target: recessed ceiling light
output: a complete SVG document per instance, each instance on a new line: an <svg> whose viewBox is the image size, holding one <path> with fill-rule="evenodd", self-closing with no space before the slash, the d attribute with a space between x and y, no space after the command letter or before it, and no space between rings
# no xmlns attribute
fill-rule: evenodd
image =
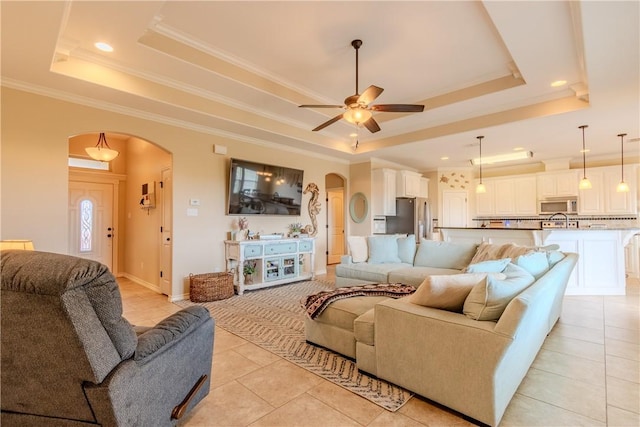
<svg viewBox="0 0 640 427"><path fill-rule="evenodd" d="M348 136L352 137L356 137L359 135L356 133L352 133Z"/></svg>
<svg viewBox="0 0 640 427"><path fill-rule="evenodd" d="M443 160L447 160L450 158L448 156L444 156L439 159Z"/></svg>
<svg viewBox="0 0 640 427"><path fill-rule="evenodd" d="M100 50L106 52L113 52L113 47L107 43L103 42L98 42L94 44L95 47Z"/></svg>
<svg viewBox="0 0 640 427"><path fill-rule="evenodd" d="M558 80L551 83L551 87L559 87L563 86L568 83L567 82L566 80Z"/></svg>
<svg viewBox="0 0 640 427"><path fill-rule="evenodd" d="M525 149L522 147L516 147L512 149L514 150L512 151L521 151Z"/></svg>
<svg viewBox="0 0 640 427"><path fill-rule="evenodd" d="M579 153L586 153L590 152L590 149L584 149L579 151L581 152Z"/></svg>

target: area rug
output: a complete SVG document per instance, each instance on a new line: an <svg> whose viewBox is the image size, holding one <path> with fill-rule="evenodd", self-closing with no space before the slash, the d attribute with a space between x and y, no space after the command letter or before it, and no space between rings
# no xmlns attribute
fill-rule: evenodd
<svg viewBox="0 0 640 427"><path fill-rule="evenodd" d="M235 295L229 299L205 303L194 303L187 300L174 302L179 306L202 305L208 308L218 327L224 329L346 389L361 396L390 411L396 411L408 401L413 394L397 386L358 371L355 362L327 349L307 343L304 336L304 310L300 304L302 298L317 292L334 288L330 283L319 281L306 281L270 288L245 292L243 296Z"/></svg>

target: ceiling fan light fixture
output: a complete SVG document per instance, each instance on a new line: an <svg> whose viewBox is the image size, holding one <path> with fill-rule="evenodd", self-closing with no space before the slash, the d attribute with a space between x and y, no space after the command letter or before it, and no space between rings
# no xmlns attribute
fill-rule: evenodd
<svg viewBox="0 0 640 427"><path fill-rule="evenodd" d="M110 148L107 142L106 138L105 133L101 132L96 146L92 147L86 147L85 150L90 157L96 160L106 162L110 161L116 158L119 154L119 152Z"/></svg>
<svg viewBox="0 0 640 427"><path fill-rule="evenodd" d="M343 118L349 122L358 125L363 123L370 119L372 115L371 111L360 107L355 108L350 108L344 113Z"/></svg>

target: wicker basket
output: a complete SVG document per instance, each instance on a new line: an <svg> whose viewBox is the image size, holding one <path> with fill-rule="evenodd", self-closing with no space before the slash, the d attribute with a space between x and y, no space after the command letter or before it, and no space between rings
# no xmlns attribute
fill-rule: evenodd
<svg viewBox="0 0 640 427"><path fill-rule="evenodd" d="M194 302L207 302L220 300L228 298L234 295L233 272L223 272L222 273L190 274L190 300Z"/></svg>

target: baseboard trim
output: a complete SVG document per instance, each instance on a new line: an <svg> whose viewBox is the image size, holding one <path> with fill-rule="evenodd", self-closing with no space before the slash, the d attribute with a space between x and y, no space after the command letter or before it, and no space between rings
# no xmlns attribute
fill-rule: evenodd
<svg viewBox="0 0 640 427"><path fill-rule="evenodd" d="M122 273L118 275L128 279L157 293L162 294L161 290L159 286L141 279L128 273Z"/></svg>

